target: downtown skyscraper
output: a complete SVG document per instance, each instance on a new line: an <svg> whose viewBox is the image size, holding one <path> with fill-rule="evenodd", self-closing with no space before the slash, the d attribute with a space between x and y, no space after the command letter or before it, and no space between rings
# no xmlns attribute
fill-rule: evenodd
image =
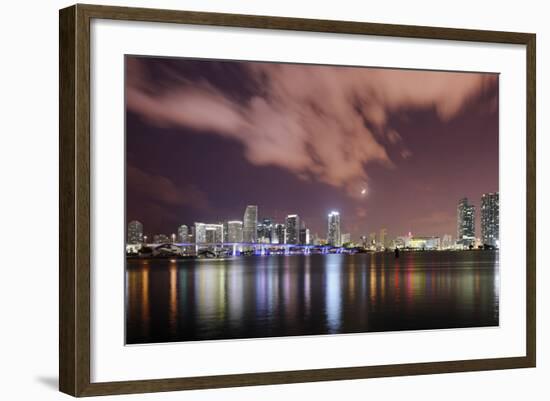
<svg viewBox="0 0 550 401"><path fill-rule="evenodd" d="M135 221L131 221L128 225L127 238L127 243L130 244L141 244L143 241L143 224L137 220L133 220Z"/></svg>
<svg viewBox="0 0 550 401"><path fill-rule="evenodd" d="M279 244L284 244L286 240L285 236L286 230L285 224L274 224L273 236L273 240L272 243Z"/></svg>
<svg viewBox="0 0 550 401"><path fill-rule="evenodd" d="M333 210L328 216L328 224L327 241L329 245L336 246L341 246L341 238L340 217L339 212Z"/></svg>
<svg viewBox="0 0 550 401"><path fill-rule="evenodd" d="M258 205L248 205L245 210L243 221L243 241L249 243L257 243L257 236L258 214Z"/></svg>
<svg viewBox="0 0 550 401"><path fill-rule="evenodd" d="M291 244L299 244L300 238L300 217L296 214L288 215L286 219L286 243Z"/></svg>
<svg viewBox="0 0 550 401"><path fill-rule="evenodd" d="M197 222L195 222L195 243L199 244L204 243L222 243L224 236L223 224L208 224Z"/></svg>
<svg viewBox="0 0 550 401"><path fill-rule="evenodd" d="M177 238L179 243L187 243L188 241L189 233L188 226L186 225L182 225L178 227L178 229Z"/></svg>
<svg viewBox="0 0 550 401"><path fill-rule="evenodd" d="M243 242L243 222L241 221L228 221L227 224L227 242L234 243L238 243Z"/></svg>
<svg viewBox="0 0 550 401"><path fill-rule="evenodd" d="M475 206L469 203L468 198L462 198L459 202L457 208L457 244L466 247L471 247L475 245Z"/></svg>
<svg viewBox="0 0 550 401"><path fill-rule="evenodd" d="M259 243L272 243L273 235L273 223L271 219L269 218L264 218L259 224L258 222L257 233L257 239Z"/></svg>
<svg viewBox="0 0 550 401"><path fill-rule="evenodd" d="M482 195L481 202L481 237L483 245L495 247L499 247L499 192L494 193L487 193Z"/></svg>

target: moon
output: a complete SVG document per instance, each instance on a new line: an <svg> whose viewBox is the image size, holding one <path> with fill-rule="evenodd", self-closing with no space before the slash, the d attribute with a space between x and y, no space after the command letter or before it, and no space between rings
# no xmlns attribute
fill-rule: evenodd
<svg viewBox="0 0 550 401"><path fill-rule="evenodd" d="M366 188L363 188L360 193L362 194L360 195L365 195L367 191Z"/></svg>

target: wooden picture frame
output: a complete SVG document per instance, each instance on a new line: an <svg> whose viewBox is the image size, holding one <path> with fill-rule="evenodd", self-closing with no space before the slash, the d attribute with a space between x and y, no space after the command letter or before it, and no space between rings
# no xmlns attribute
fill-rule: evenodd
<svg viewBox="0 0 550 401"><path fill-rule="evenodd" d="M243 386L412 375L534 367L536 359L535 264L536 237L535 138L535 64L535 34L337 21L181 11L86 5L76 5L61 10L59 19L60 35L60 102L59 106L60 136L60 195L59 211L60 215L59 364L59 387L62 392L75 396L87 396ZM527 181L526 306L526 356L513 357L358 367L352 367L226 375L92 383L90 379L91 345L90 322L90 211L90 22L93 18L116 20L174 23L247 28L265 28L283 30L449 40L526 45L527 99L526 139L527 143Z"/></svg>

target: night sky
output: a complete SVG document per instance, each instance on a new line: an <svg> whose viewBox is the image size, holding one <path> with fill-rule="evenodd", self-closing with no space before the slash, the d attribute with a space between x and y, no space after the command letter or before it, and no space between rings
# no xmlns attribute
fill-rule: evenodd
<svg viewBox="0 0 550 401"><path fill-rule="evenodd" d="M386 227L391 238L411 231L415 235L456 235L456 204L465 195L476 205L478 217L476 230L479 236L479 207L482 193L498 191L498 74L488 74L370 68L126 56L127 221L140 220L147 235L176 233L178 225L242 219L246 204L258 204L260 219L266 217L282 223L287 214L298 213L312 232L326 238L327 214L332 210L339 210L342 222L342 233L351 232L353 240Z"/></svg>

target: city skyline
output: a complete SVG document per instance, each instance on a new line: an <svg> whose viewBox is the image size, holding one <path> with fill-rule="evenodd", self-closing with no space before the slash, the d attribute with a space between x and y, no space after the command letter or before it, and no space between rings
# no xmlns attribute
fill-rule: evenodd
<svg viewBox="0 0 550 401"><path fill-rule="evenodd" d="M242 220L226 220L215 223L194 222L190 229L185 223L179 226L176 233L151 235L152 243L170 242L175 243L218 243L314 245L325 244L334 247L340 247L346 244L352 244L383 249L402 247L440 249L446 249L458 247L469 249L479 246L487 246L500 249L499 232L499 193L495 193L484 193L481 198L480 216L481 224L481 237L475 236L476 207L466 198L462 198L458 201L456 217L456 236L454 242L451 234L438 235L413 235L411 231L405 235L388 235L387 227L380 228L378 237L376 232L365 233L358 238L353 238L351 234L343 231L339 211L331 211L327 216L327 229L324 236L317 233L312 233L298 214L287 215L283 223L279 223L268 217L258 220L259 205L247 205ZM127 232L127 244L147 243L146 238L141 221L133 220L128 223Z"/></svg>
<svg viewBox="0 0 550 401"><path fill-rule="evenodd" d="M483 193L498 192L498 77L493 74L473 74L294 65L280 67L267 63L127 57L127 223L135 219L143 223L149 233L175 233L179 225L197 222L244 221L243 211L248 204L262 205L256 219L268 218L285 225L287 214L298 214L312 233L326 236L326 215L336 209L344 216L342 233L350 233L354 239L385 228L392 237L412 231L417 235L456 235L456 202L463 197L471 199L479 212ZM281 122L279 113L268 118L250 105L266 101L275 108L288 108L291 121L298 111L311 118L312 113L327 124L327 130L307 120L299 130L289 126L287 130L297 135L304 131L314 136L298 144L283 130L278 131L288 155L276 153L282 161L274 161L272 153L279 143L258 143L257 133ZM358 95L345 85L345 94L334 93L325 71L336 74L338 83L361 81L365 88L392 99L385 102L360 97L355 106L347 103L347 95ZM203 111L209 110L225 118L249 112L252 128L243 126L249 136L243 139L230 128L206 124ZM420 81L429 86L437 82L457 87L460 82L467 88L452 95L453 101L445 100L435 90L431 99L417 99L412 92L411 81ZM336 98L325 106L288 88L305 70L320 84L315 93ZM300 167L300 160L294 160L292 146L299 147L305 159L310 159L311 147L318 147L315 154L322 169L317 175L310 164ZM196 120L185 119L186 107L174 111L177 96L179 106L189 100L201 100ZM156 93L156 101L169 109L170 113L158 109L144 110L144 95ZM326 152L324 141L334 147L343 136L349 143L340 143L350 155L348 162L337 150ZM361 117L362 125L353 128L354 136L342 124L342 117ZM401 98L393 82L399 82L413 100ZM476 212L475 237L481 237L481 214ZM353 154L353 146L359 147L366 156ZM268 81L262 86L257 82L261 75ZM309 91L313 82L304 77ZM354 114L354 108L362 108L358 116Z"/></svg>

